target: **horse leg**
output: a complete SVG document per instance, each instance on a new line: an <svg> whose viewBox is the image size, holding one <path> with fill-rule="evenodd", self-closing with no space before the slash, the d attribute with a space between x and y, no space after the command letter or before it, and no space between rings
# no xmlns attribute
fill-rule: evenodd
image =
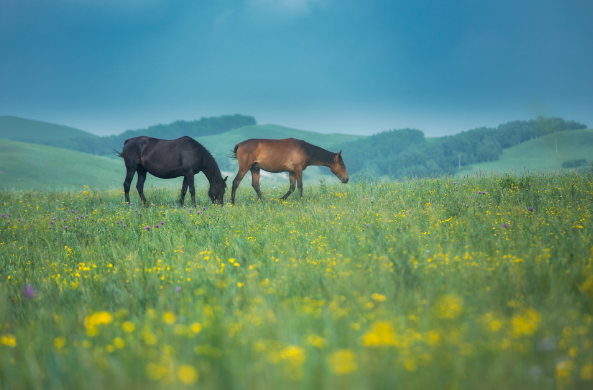
<svg viewBox="0 0 593 390"><path fill-rule="evenodd" d="M260 190L259 180L260 176L260 169L256 167L252 167L251 169L252 179L252 186L256 192L261 201L262 197L262 194Z"/></svg>
<svg viewBox="0 0 593 390"><path fill-rule="evenodd" d="M143 188L146 177L147 172L145 168L141 166L139 166L137 171L138 173L138 177L136 187L138 192L141 199L144 204L148 204L147 203L146 199L143 193Z"/></svg>
<svg viewBox="0 0 593 390"><path fill-rule="evenodd" d="M135 169L133 169L127 168L126 178L125 179L123 184L125 196L126 203L130 203L129 193L134 174L135 174Z"/></svg>
<svg viewBox="0 0 593 390"><path fill-rule="evenodd" d="M180 207L183 207L184 203L184 199L187 191L188 185L188 180L187 176L184 176L179 202Z"/></svg>
<svg viewBox="0 0 593 390"><path fill-rule="evenodd" d="M302 175L302 171L297 170L295 173L298 185L298 188L300 192L300 196L302 199L303 193L303 188Z"/></svg>
<svg viewBox="0 0 593 390"><path fill-rule="evenodd" d="M189 173L186 176L189 187L189 189L191 196L192 204L195 208L196 203L195 202L195 192L194 179L194 175L193 171Z"/></svg>
<svg viewBox="0 0 593 390"><path fill-rule="evenodd" d="M294 172L289 172L290 187L288 191L281 199L284 200L288 198L294 191L296 187L296 176Z"/></svg>
<svg viewBox="0 0 593 390"><path fill-rule="evenodd" d="M247 171L247 170L242 171L241 168L233 181L231 199L231 204L234 204L235 198L236 189L237 189L239 185Z"/></svg>

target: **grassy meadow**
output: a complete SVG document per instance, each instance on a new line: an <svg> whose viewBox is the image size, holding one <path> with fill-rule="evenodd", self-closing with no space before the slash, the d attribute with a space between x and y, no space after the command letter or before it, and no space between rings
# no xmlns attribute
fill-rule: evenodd
<svg viewBox="0 0 593 390"><path fill-rule="evenodd" d="M203 186L197 192L198 206L177 207L177 190L156 187L144 192L152 206L139 205L137 193L133 192L132 205L124 204L122 190L84 188L76 191L0 191L0 389L159 389L170 388L279 389L443 388L452 389L580 389L593 387L593 177L589 174L567 174L499 175L338 184L333 180L306 187L303 200L294 195L285 202L277 200L288 188L263 186L267 201L256 200L248 182L239 188L236 206L211 206Z"/></svg>

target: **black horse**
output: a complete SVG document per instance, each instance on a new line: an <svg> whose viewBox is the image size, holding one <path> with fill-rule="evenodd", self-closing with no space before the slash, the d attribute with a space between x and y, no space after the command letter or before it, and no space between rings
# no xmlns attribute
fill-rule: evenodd
<svg viewBox="0 0 593 390"><path fill-rule="evenodd" d="M129 194L130 187L135 171L139 172L136 187L143 203L147 203L143 193L143 187L147 172L158 178L169 179L184 176L179 203L183 206L185 195L189 185L192 201L195 206L195 198L194 175L202 171L208 179L210 186L208 194L212 202L222 205L228 176L223 179L218 165L208 150L202 145L190 137L185 136L175 140L166 140L143 136L127 139L121 153L114 150L116 155L123 158L127 171L124 186L126 202L130 203Z"/></svg>

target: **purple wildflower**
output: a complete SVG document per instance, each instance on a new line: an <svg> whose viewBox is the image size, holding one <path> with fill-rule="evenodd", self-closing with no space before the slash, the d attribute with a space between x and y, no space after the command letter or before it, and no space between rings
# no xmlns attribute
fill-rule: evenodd
<svg viewBox="0 0 593 390"><path fill-rule="evenodd" d="M479 191L478 190L478 194L481 194L483 192Z"/></svg>
<svg viewBox="0 0 593 390"><path fill-rule="evenodd" d="M66 219L63 219L62 222L66 222Z"/></svg>
<svg viewBox="0 0 593 390"><path fill-rule="evenodd" d="M54 224L54 222L52 221L50 221L50 224Z"/></svg>
<svg viewBox="0 0 593 390"><path fill-rule="evenodd" d="M206 210L206 207L203 207L202 209L203 211Z"/></svg>
<svg viewBox="0 0 593 390"><path fill-rule="evenodd" d="M36 292L35 288L31 285L27 283L23 286L22 293L25 298L30 299L34 298L36 294Z"/></svg>
<svg viewBox="0 0 593 390"><path fill-rule="evenodd" d="M534 211L533 207L529 207L528 209L531 213L532 212Z"/></svg>
<svg viewBox="0 0 593 390"><path fill-rule="evenodd" d="M117 221L116 224L119 224L121 222Z"/></svg>
<svg viewBox="0 0 593 390"><path fill-rule="evenodd" d="M125 228L126 226L124 223L123 227Z"/></svg>
<svg viewBox="0 0 593 390"><path fill-rule="evenodd" d="M2 217L6 219L7 218L5 214L1 215L4 216Z"/></svg>
<svg viewBox="0 0 593 390"><path fill-rule="evenodd" d="M201 214L199 210L197 213L197 215Z"/></svg>
<svg viewBox="0 0 593 390"><path fill-rule="evenodd" d="M68 226L66 226L63 228L67 231L68 230Z"/></svg>
<svg viewBox="0 0 593 390"><path fill-rule="evenodd" d="M146 226L145 228L148 232L150 230L150 226Z"/></svg>
<svg viewBox="0 0 593 390"><path fill-rule="evenodd" d="M181 287L179 286L178 285L175 289L175 292L178 293L181 291Z"/></svg>
<svg viewBox="0 0 593 390"><path fill-rule="evenodd" d="M503 226L503 228L508 228L508 224L506 223L504 223Z"/></svg>
<svg viewBox="0 0 593 390"><path fill-rule="evenodd" d="M79 220L79 217L76 217L76 220Z"/></svg>
<svg viewBox="0 0 593 390"><path fill-rule="evenodd" d="M190 209L189 212L192 212L193 210L194 209Z"/></svg>
<svg viewBox="0 0 593 390"><path fill-rule="evenodd" d="M409 212L410 213L412 213L411 209Z"/></svg>
<svg viewBox="0 0 593 390"><path fill-rule="evenodd" d="M369 228L370 226L370 224L366 224L366 227Z"/></svg>
<svg viewBox="0 0 593 390"><path fill-rule="evenodd" d="M155 228L159 228L160 226L158 223L155 227Z"/></svg>
<svg viewBox="0 0 593 390"><path fill-rule="evenodd" d="M163 222L162 220L161 225L164 225L164 221Z"/></svg>
<svg viewBox="0 0 593 390"><path fill-rule="evenodd" d="M114 182L115 181L118 179L114 178Z"/></svg>

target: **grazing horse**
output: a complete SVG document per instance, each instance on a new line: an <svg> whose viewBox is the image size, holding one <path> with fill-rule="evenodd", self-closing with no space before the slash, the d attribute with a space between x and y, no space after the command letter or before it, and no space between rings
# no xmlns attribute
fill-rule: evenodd
<svg viewBox="0 0 593 390"><path fill-rule="evenodd" d="M138 178L136 187L143 203L147 203L143 193L143 188L147 172L158 178L169 179L184 176L179 203L183 207L185 195L189 185L192 201L195 206L195 198L194 175L202 171L210 183L208 195L213 203L222 205L228 176L223 179L219 168L213 157L207 149L191 137L186 136L173 140L166 140L143 136L125 140L122 152L114 151L116 155L123 158L127 171L124 183L125 201L129 203L129 192L134 173L138 171Z"/></svg>
<svg viewBox="0 0 593 390"><path fill-rule="evenodd" d="M282 198L283 200L289 197L295 189L295 184L297 180L301 198L303 189L302 178L302 172L310 165L326 166L344 183L348 183L349 177L341 156L341 151L336 154L301 140L290 138L281 140L261 139L250 139L237 144L234 148L233 153L230 157L238 160L239 166L238 174L233 181L231 203L234 203L236 190L247 171L250 170L252 175L252 186L261 200L262 196L259 185L260 169L271 173L289 172L290 186L289 190Z"/></svg>

